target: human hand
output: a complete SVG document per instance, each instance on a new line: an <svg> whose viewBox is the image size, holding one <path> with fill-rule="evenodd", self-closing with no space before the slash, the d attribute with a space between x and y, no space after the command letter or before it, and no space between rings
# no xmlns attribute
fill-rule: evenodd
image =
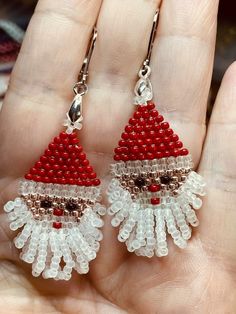
<svg viewBox="0 0 236 314"><path fill-rule="evenodd" d="M13 235L8 226L6 215L1 213L0 238L0 270L1 286L0 299L1 313L158 313L234 313L236 305L235 297L236 239L234 205L236 201L235 128L236 114L234 104L236 100L236 64L232 65L225 76L207 130L205 124L206 108L210 85L215 43L218 1L214 0L165 0L162 5L160 21L152 58L152 79L157 106L179 135L191 153L195 162L208 184L208 194L204 199L204 206L199 213L201 225L195 232L186 250L181 251L170 244L169 257L146 259L128 253L125 246L116 240L116 231L110 226L109 217L105 220L104 237L97 259L92 262L89 274L82 276L74 275L70 282L58 282L31 277L30 267L19 261L18 254L12 243ZM40 155L49 142L61 129L61 125L72 98L72 90L82 63L92 29L98 15L98 29L99 35L90 68L89 91L84 100L84 126L79 136L92 164L104 182L104 189L109 180L109 165L112 161L112 152L126 123L134 108L132 104L133 90L138 71L145 56L154 13L160 1L129 0L97 0L83 1L79 0L65 1L40 0L31 22L11 79L10 86L0 116L0 147L1 165L0 196L1 206L16 195L17 182Z"/></svg>

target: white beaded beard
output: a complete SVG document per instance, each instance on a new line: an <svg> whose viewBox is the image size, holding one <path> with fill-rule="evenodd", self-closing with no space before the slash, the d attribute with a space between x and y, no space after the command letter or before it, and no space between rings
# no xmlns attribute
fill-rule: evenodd
<svg viewBox="0 0 236 314"><path fill-rule="evenodd" d="M102 232L98 229L103 226L103 221L100 216L106 214L106 208L96 201L100 199L100 189L96 187L82 187L62 185L38 183L31 181L23 180L20 184L20 193L21 197L17 197L14 201L10 201L4 205L4 209L7 213L10 221L10 229L14 231L23 228L14 239L15 247L22 250L20 257L22 260L32 265L32 272L33 276L38 277L41 273L44 279L52 278L56 280L70 280L73 268L80 274L86 274L89 270L89 262L95 258L100 246L100 242L103 237ZM24 198L30 195L40 195L40 197L62 197L66 200L78 196L88 202L88 196L92 201L92 205L87 204L83 211L81 217L73 216L62 216L56 218L52 215L36 209L32 211L26 203ZM62 227L58 229L53 228L53 223L55 219L61 223Z"/></svg>
<svg viewBox="0 0 236 314"><path fill-rule="evenodd" d="M109 185L107 193L109 201L111 205L108 209L108 214L114 216L111 222L113 227L119 227L118 241L125 242L129 252L134 252L139 256L145 256L150 258L155 255L159 257L168 256L167 233L171 236L175 245L182 249L186 248L187 242L191 237L191 226L196 227L199 223L195 211L201 208L202 204L202 200L196 195L205 196L205 183L202 177L190 169L192 166L192 160L190 155L176 158L172 157L150 161L136 161L122 162L111 165L111 172L114 177ZM184 182L179 186L174 195L169 190L156 192L154 197L160 197L160 205L154 205L150 204L150 198L153 193L145 192L135 196L122 185L120 177L123 175L129 175L145 173L147 174L170 171L174 171L176 169L188 169L189 171Z"/></svg>

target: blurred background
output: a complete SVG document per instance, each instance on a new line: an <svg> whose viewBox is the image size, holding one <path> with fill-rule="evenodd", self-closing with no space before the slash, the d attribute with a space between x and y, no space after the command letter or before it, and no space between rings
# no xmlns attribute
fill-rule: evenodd
<svg viewBox="0 0 236 314"><path fill-rule="evenodd" d="M35 0L0 0L0 106L7 88L10 73L17 57L24 34L37 1ZM230 0L221 0L220 2L218 31L216 49L216 53L213 76L211 91L209 96L208 117L210 113L223 75L228 66L236 59L236 1Z"/></svg>

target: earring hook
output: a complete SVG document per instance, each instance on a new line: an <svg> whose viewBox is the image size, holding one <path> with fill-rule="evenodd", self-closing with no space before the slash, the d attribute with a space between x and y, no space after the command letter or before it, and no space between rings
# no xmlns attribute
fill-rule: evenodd
<svg viewBox="0 0 236 314"><path fill-rule="evenodd" d="M149 41L147 54L145 59L143 63L142 69L141 70L143 75L148 74L146 73L150 72L148 68L150 64L151 56L155 39L156 34L158 25L159 17L159 8L155 13L153 20L152 28Z"/></svg>
<svg viewBox="0 0 236 314"><path fill-rule="evenodd" d="M82 65L79 75L78 81L75 85L73 91L74 89L75 94L77 94L84 95L88 90L87 82L88 76L88 70L91 59L94 49L97 37L97 29L98 28L94 27L92 32L85 58Z"/></svg>

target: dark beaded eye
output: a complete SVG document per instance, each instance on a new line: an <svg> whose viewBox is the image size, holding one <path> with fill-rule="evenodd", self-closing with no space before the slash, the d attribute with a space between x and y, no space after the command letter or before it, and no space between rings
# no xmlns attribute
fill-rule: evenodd
<svg viewBox="0 0 236 314"><path fill-rule="evenodd" d="M140 188L144 186L145 186L146 181L144 181L146 180L141 177L138 177L138 178L134 180L135 185Z"/></svg>
<svg viewBox="0 0 236 314"><path fill-rule="evenodd" d="M78 208L77 204L71 201L70 201L66 203L66 209L69 211L73 211L77 209Z"/></svg>
<svg viewBox="0 0 236 314"><path fill-rule="evenodd" d="M41 207L47 209L45 208L50 208L52 206L52 202L48 200L42 200L40 203L40 205Z"/></svg>
<svg viewBox="0 0 236 314"><path fill-rule="evenodd" d="M168 185L172 180L172 178L170 176L166 175L162 176L160 178L161 185L162 184Z"/></svg>

